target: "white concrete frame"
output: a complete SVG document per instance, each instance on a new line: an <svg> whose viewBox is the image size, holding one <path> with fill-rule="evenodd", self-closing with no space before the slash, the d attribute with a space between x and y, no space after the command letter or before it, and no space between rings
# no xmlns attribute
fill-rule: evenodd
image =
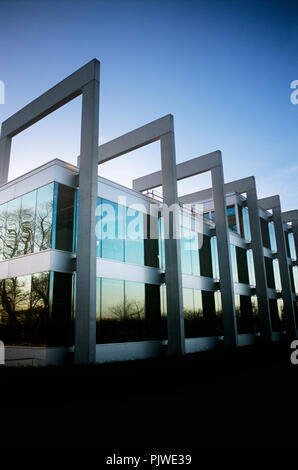
<svg viewBox="0 0 298 470"><path fill-rule="evenodd" d="M256 282L256 287L255 292L257 296L260 321L261 341L267 343L272 341L272 332L270 312L268 297L267 281L264 258L264 251L259 214L259 207L256 187L255 178L252 176L230 182L224 184L224 190L227 195L232 192L240 194L246 193L246 200L248 209L251 235L251 246L253 253ZM178 199L184 204L189 204L212 199L212 187L208 189L190 194L182 197ZM236 245L247 249L246 243L241 246L232 232L230 232L230 242L234 241ZM236 293L236 285L235 290Z"/></svg>
<svg viewBox="0 0 298 470"><path fill-rule="evenodd" d="M212 180L212 188L214 201L215 223L215 227L218 243L218 251L220 278L220 285L222 301L222 311L225 347L230 348L237 347L238 341L235 306L234 285L232 276L230 250L229 249L229 235L224 188L224 178L221 151L217 151L177 164L176 171L176 181L180 180L202 173L210 171ZM162 173L159 171L137 179L133 181L133 189L140 192L161 186L162 180Z"/></svg>
<svg viewBox="0 0 298 470"><path fill-rule="evenodd" d="M174 129L174 121L173 116L169 114L163 117L125 134L119 137L99 146L98 151L98 164L101 164L156 141L160 140L161 158L160 184L163 188L164 203L170 207L174 204L178 204L176 177L176 163ZM165 242L165 262L166 268L165 277L168 295L167 298L168 351L168 355L178 355L185 354L184 316L183 313L181 263L180 256L180 241L174 238L173 233Z"/></svg>
<svg viewBox="0 0 298 470"><path fill-rule="evenodd" d="M259 204L264 210L272 210L272 219L274 223L277 248L277 256L279 263L280 272L282 288L282 296L284 304L284 313L287 332L289 339L296 338L296 326L294 309L292 291L290 277L288 260L285 237L283 221L280 201L280 197L277 195L257 200Z"/></svg>
<svg viewBox="0 0 298 470"><path fill-rule="evenodd" d="M100 65L98 60L94 59L33 101L2 123L0 142L0 185L7 183L9 168L12 138L78 96L82 94L81 146L80 150L81 162L79 177L80 194L78 216L79 220L78 229L76 307L75 334L75 363L87 363L96 361L96 257L95 212L97 204L97 180L98 146L99 106L99 79Z"/></svg>

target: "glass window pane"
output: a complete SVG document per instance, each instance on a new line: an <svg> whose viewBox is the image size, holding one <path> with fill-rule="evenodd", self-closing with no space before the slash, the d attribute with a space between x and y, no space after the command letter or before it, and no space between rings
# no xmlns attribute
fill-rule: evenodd
<svg viewBox="0 0 298 470"><path fill-rule="evenodd" d="M248 249L246 253L247 257L248 273L249 277L249 282L250 286L255 287L256 285L255 272L254 265L253 254L252 249Z"/></svg>
<svg viewBox="0 0 298 470"><path fill-rule="evenodd" d="M250 242L251 240L251 233L250 228L249 215L248 208L246 207L242 207L242 213L243 231L243 235L246 241Z"/></svg>
<svg viewBox="0 0 298 470"><path fill-rule="evenodd" d="M71 308L72 294L72 275L67 273L51 272L51 297L50 312L47 324L47 329L46 333L47 339L47 345L53 346L68 345L73 344L74 340L72 318Z"/></svg>
<svg viewBox="0 0 298 470"><path fill-rule="evenodd" d="M199 259L200 263L200 272L201 276L212 277L213 277L211 252L210 237L203 235L203 243L201 248L200 249L200 255Z"/></svg>
<svg viewBox="0 0 298 470"><path fill-rule="evenodd" d="M219 268L218 255L217 239L214 235L214 237L211 237L211 248L212 264L213 278L218 281L220 278Z"/></svg>
<svg viewBox="0 0 298 470"><path fill-rule="evenodd" d="M21 197L20 197L8 202L7 207L7 227L5 239L4 244L4 259L8 259L12 258L21 254Z"/></svg>
<svg viewBox="0 0 298 470"><path fill-rule="evenodd" d="M133 320L140 321L145 319L145 284L136 282L125 281L125 319L129 320Z"/></svg>
<svg viewBox="0 0 298 470"><path fill-rule="evenodd" d="M41 273L33 274L31 284L31 292L32 318L34 319L35 327L35 342L41 344L46 343L47 331L47 324L49 312L49 290L50 272L43 272Z"/></svg>
<svg viewBox="0 0 298 470"><path fill-rule="evenodd" d="M35 232L34 241L34 252L38 252L47 249L51 248L52 229L53 209L54 187L54 183L41 187L37 191L36 216Z"/></svg>
<svg viewBox="0 0 298 470"><path fill-rule="evenodd" d="M116 260L120 261L124 261L124 214L125 210L124 206L102 199L102 201L99 212L102 219L101 223L102 225L102 257L104 258Z"/></svg>
<svg viewBox="0 0 298 470"><path fill-rule="evenodd" d="M272 259L265 257L265 265L267 280L267 286L270 288L275 289L275 283L273 266L274 266L272 261L273 261Z"/></svg>
<svg viewBox="0 0 298 470"><path fill-rule="evenodd" d="M1 262L4 258L4 247L6 234L7 216L7 202L6 204L2 204L0 207L0 260Z"/></svg>
<svg viewBox="0 0 298 470"><path fill-rule="evenodd" d="M54 213L55 215L53 223L55 228L55 238L53 248L66 251L73 251L73 241L74 213L75 189L61 184L55 183L55 208Z"/></svg>
<svg viewBox="0 0 298 470"><path fill-rule="evenodd" d="M273 259L272 262L274 276L274 280L275 288L277 291L281 292L282 288L281 287L281 279L280 275L279 264L278 259Z"/></svg>
<svg viewBox="0 0 298 470"><path fill-rule="evenodd" d="M189 234L190 236L190 231L184 227L181 227L180 251L181 253L181 263L182 273L187 274L192 274L191 254L191 250L190 247L191 246L190 241Z"/></svg>
<svg viewBox="0 0 298 470"><path fill-rule="evenodd" d="M296 251L295 246L294 237L293 233L288 233L288 240L289 244L290 256L293 261L297 259Z"/></svg>
<svg viewBox="0 0 298 470"><path fill-rule="evenodd" d="M248 264L247 261L247 250L244 249L236 246L237 263L238 279L240 283L249 284Z"/></svg>
<svg viewBox="0 0 298 470"><path fill-rule="evenodd" d="M162 218L159 218L158 221L158 240L159 260L159 268L162 270L166 269L165 268L165 251L164 232L164 222Z"/></svg>
<svg viewBox="0 0 298 470"><path fill-rule="evenodd" d="M229 245L230 249L231 260L232 268L233 281L236 283L239 282L238 277L237 262L236 251L236 247L233 245Z"/></svg>
<svg viewBox="0 0 298 470"><path fill-rule="evenodd" d="M126 208L126 228L125 251L125 261L129 263L135 264L144 265L144 214L131 208Z"/></svg>
<svg viewBox="0 0 298 470"><path fill-rule="evenodd" d="M121 325L124 319L124 281L104 278L101 279L101 311L99 327L97 330L97 343L108 342L119 342L121 339L121 331L122 327Z"/></svg>
<svg viewBox="0 0 298 470"><path fill-rule="evenodd" d="M276 238L275 234L274 221L273 223L272 221L268 223L268 228L270 243L270 247L273 252L277 252Z"/></svg>
<svg viewBox="0 0 298 470"><path fill-rule="evenodd" d="M21 224L21 231L20 250L20 254L25 254L34 252L34 239L35 221L36 203L37 191L33 191L22 196Z"/></svg>
<svg viewBox="0 0 298 470"><path fill-rule="evenodd" d="M31 275L26 276L18 277L7 279L1 281L1 290L0 294L1 300L1 315L0 313L1 323L0 327L1 339L7 344L33 344L34 327L32 318L30 314L30 303L31 281Z"/></svg>

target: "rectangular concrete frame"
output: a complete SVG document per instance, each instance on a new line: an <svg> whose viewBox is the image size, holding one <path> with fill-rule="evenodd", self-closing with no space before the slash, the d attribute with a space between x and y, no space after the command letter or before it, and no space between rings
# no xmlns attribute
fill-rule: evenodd
<svg viewBox="0 0 298 470"><path fill-rule="evenodd" d="M176 162L174 132L174 123L173 116L169 114L157 120L152 122L99 146L98 151L98 163L101 164L156 141L160 140L161 156L161 162L160 183L163 187L164 203L170 207L173 204L178 204L176 177ZM180 355L185 353L184 320L182 298L182 284L180 250L180 242L172 236L165 240L165 259L166 269L165 276L168 294L167 299L168 349L168 354L173 355Z"/></svg>
<svg viewBox="0 0 298 470"><path fill-rule="evenodd" d="M216 151L211 153L177 164L177 181L183 179L205 172L210 171L212 179L216 230L218 242L218 248L219 266L221 283L222 308L224 335L224 343L226 348L233 348L237 347L238 341L236 320L234 290L232 275L229 245L229 235L224 192L224 179L221 152ZM133 189L141 192L161 185L162 177L161 172L156 172L133 181Z"/></svg>
<svg viewBox="0 0 298 470"><path fill-rule="evenodd" d="M82 363L95 362L96 358L96 259L95 212L97 204L97 175L98 153L99 101L99 75L100 65L98 61L94 59L49 90L33 101L2 123L0 143L0 184L6 184L8 176L12 138L27 128L34 124L76 97L82 94L81 149L80 147L81 162L79 176L80 193L78 217L79 221L78 228L78 242L77 255L75 340L75 363Z"/></svg>
<svg viewBox="0 0 298 470"><path fill-rule="evenodd" d="M286 246L285 237L282 214L280 201L280 197L277 195L276 195L258 200L259 206L265 210L272 210L272 219L274 223L277 248L277 255L279 263L280 272L282 288L282 296L284 304L284 312L287 331L288 338L290 339L296 338L296 326L294 309L292 292L290 278L289 267Z"/></svg>
<svg viewBox="0 0 298 470"><path fill-rule="evenodd" d="M251 245L253 253L256 282L256 293L258 300L258 305L260 321L261 341L267 343L272 342L272 330L269 303L268 296L267 281L264 258L264 252L259 214L259 209L255 179L253 176L229 182L224 184L224 190L226 194L234 192L239 194L246 193L247 197L247 204L249 216L251 235ZM207 200L212 198L212 187L208 189L185 196L180 198L180 202L185 204Z"/></svg>

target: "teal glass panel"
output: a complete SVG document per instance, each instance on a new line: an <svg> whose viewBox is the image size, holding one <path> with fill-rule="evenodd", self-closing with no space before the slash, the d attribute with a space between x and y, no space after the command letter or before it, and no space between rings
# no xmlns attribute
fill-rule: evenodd
<svg viewBox="0 0 298 470"><path fill-rule="evenodd" d="M126 208L126 226L125 249L125 261L133 264L144 265L144 214L138 211L131 208Z"/></svg>
<svg viewBox="0 0 298 470"><path fill-rule="evenodd" d="M190 233L190 231L184 227L181 227L180 251L181 253L181 261L182 273L185 274L192 274L191 250L190 237L189 239Z"/></svg>
<svg viewBox="0 0 298 470"><path fill-rule="evenodd" d="M288 233L288 237L289 249L291 259L294 261L298 258L297 257L295 246L294 237L293 233Z"/></svg>
<svg viewBox="0 0 298 470"><path fill-rule="evenodd" d="M211 242L210 240L211 246L211 252L212 264L213 278L218 281L220 279L219 266L218 255L217 238L214 236L215 237L211 237Z"/></svg>
<svg viewBox="0 0 298 470"><path fill-rule="evenodd" d="M270 243L270 247L272 251L276 253L277 251L276 237L275 234L274 221L273 223L272 221L268 223L268 228Z"/></svg>
<svg viewBox="0 0 298 470"><path fill-rule="evenodd" d="M248 272L249 282L250 286L254 287L256 286L256 282L254 265L253 254L252 249L250 249L246 251L247 260Z"/></svg>
<svg viewBox="0 0 298 470"><path fill-rule="evenodd" d="M164 232L164 222L162 218L159 218L158 221L158 240L159 260L159 267L161 270L165 270L165 251Z"/></svg>
<svg viewBox="0 0 298 470"><path fill-rule="evenodd" d="M124 216L125 210L124 206L119 205L113 202L102 199L100 214L102 218L101 222L102 226L102 257L119 261L124 261Z"/></svg>
<svg viewBox="0 0 298 470"><path fill-rule="evenodd" d="M242 207L242 213L243 231L243 236L246 241L249 242L251 241L251 232L250 228L249 215L248 208L246 207Z"/></svg>
<svg viewBox="0 0 298 470"><path fill-rule="evenodd" d="M275 289L280 292L281 292L282 289L281 285L281 281L279 265L278 259L273 259L272 262L273 271L274 277L274 281Z"/></svg>
<svg viewBox="0 0 298 470"><path fill-rule="evenodd" d="M240 282L239 281L238 277L237 262L236 251L236 247L233 245L229 245L230 249L231 261L232 266L232 271L233 281L236 283Z"/></svg>

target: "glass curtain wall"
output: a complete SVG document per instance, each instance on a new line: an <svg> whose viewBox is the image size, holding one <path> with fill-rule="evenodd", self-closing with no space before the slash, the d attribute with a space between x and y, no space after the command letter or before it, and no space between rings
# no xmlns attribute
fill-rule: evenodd
<svg viewBox="0 0 298 470"><path fill-rule="evenodd" d="M0 261L28 254L35 253L52 248L69 251L73 251L74 200L75 196L75 189L56 183L51 183L8 202L0 206Z"/></svg>

